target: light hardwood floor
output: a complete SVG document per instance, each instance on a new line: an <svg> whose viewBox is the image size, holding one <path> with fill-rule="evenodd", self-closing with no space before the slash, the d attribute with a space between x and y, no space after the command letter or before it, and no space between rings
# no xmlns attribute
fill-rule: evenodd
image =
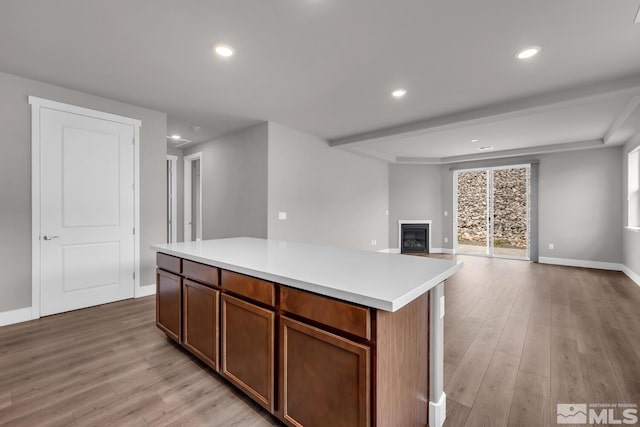
<svg viewBox="0 0 640 427"><path fill-rule="evenodd" d="M522 261L459 256L465 263L465 268L446 283L445 350L445 391L447 395L447 427L470 426L556 426L556 403L640 403L640 288L623 274L618 272L535 264Z"/></svg>
<svg viewBox="0 0 640 427"><path fill-rule="evenodd" d="M640 288L621 273L534 264L518 261L462 256L466 267L446 284L445 351L445 390L447 394L447 427L481 426L555 426L555 403L638 403L640 399ZM279 426L276 420L210 370L166 339L155 327L154 298L125 301L44 318L36 321L0 328L0 426Z"/></svg>
<svg viewBox="0 0 640 427"><path fill-rule="evenodd" d="M13 427L72 426L266 426L280 425L276 420L203 365L173 344L155 327L155 298L148 297L137 300L129 300L53 316L26 323L0 328L0 425Z"/></svg>

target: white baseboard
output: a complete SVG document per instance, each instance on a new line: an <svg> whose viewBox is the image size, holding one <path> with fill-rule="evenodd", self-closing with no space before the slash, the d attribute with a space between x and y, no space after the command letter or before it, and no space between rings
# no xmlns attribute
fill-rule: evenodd
<svg viewBox="0 0 640 427"><path fill-rule="evenodd" d="M135 294L135 298L139 298L157 294L156 293L156 284L154 283L150 285L137 288Z"/></svg>
<svg viewBox="0 0 640 427"><path fill-rule="evenodd" d="M618 271L623 271L623 265L619 263L604 262L583 260L569 259L561 258L543 257L539 257L538 262L542 264L549 264L567 266L588 268L609 270Z"/></svg>
<svg viewBox="0 0 640 427"><path fill-rule="evenodd" d="M397 248L388 248L380 250L377 252L386 253L399 254L400 252L401 251Z"/></svg>
<svg viewBox="0 0 640 427"><path fill-rule="evenodd" d="M431 253L452 254L454 254L454 250L449 248L432 248L431 251Z"/></svg>
<svg viewBox="0 0 640 427"><path fill-rule="evenodd" d="M3 326L19 323L27 321L32 320L32 311L31 307L26 307L24 308L2 312L0 312L0 327Z"/></svg>
<svg viewBox="0 0 640 427"><path fill-rule="evenodd" d="M640 275L632 270L628 267L626 265L622 265L622 272L630 278L636 285L640 286Z"/></svg>
<svg viewBox="0 0 640 427"><path fill-rule="evenodd" d="M446 394L443 392L439 400L435 403L429 400L429 427L442 427L446 419Z"/></svg>

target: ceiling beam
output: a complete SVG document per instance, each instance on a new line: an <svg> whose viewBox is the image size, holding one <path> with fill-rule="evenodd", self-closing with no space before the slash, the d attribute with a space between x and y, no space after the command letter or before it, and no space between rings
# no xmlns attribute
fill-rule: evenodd
<svg viewBox="0 0 640 427"><path fill-rule="evenodd" d="M612 124L605 134L603 138L604 145L613 142L613 138L615 134L622 126L631 115L638 107L640 104L640 95L631 98L625 107L617 117Z"/></svg>
<svg viewBox="0 0 640 427"><path fill-rule="evenodd" d="M490 105L474 109L427 119L353 135L329 140L330 146L339 146L372 142L377 142L400 137L406 137L438 132L519 117L542 112L565 108L583 103L588 100L615 96L623 93L640 94L640 74L634 75L593 85L583 86L566 90L550 92L540 95Z"/></svg>
<svg viewBox="0 0 640 427"><path fill-rule="evenodd" d="M513 157L537 155L551 153L582 150L593 148L604 148L605 146L600 138L595 140L590 140L567 143L540 146L481 153L469 155L455 156L440 158L410 157L397 157L395 162L406 164L424 164L439 165L468 162L480 160L496 159Z"/></svg>

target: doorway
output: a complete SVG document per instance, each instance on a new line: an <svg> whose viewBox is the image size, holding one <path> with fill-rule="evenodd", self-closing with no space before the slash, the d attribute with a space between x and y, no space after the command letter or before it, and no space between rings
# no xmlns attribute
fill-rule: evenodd
<svg viewBox="0 0 640 427"><path fill-rule="evenodd" d="M167 225L166 229L167 237L167 243L173 243L177 242L177 165L178 157L173 155L167 155L166 167L167 185Z"/></svg>
<svg viewBox="0 0 640 427"><path fill-rule="evenodd" d="M531 234L531 167L527 164L521 165L459 170L454 172L455 227L454 240L455 253L530 260Z"/></svg>
<svg viewBox="0 0 640 427"><path fill-rule="evenodd" d="M202 181L203 177L202 158L202 153L198 152L184 157L184 241L197 241L202 240Z"/></svg>

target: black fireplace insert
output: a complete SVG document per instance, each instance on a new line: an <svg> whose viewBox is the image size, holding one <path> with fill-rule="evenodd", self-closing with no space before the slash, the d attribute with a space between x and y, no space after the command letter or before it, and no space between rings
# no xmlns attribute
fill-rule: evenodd
<svg viewBox="0 0 640 427"><path fill-rule="evenodd" d="M401 224L401 253L429 253L429 224Z"/></svg>

